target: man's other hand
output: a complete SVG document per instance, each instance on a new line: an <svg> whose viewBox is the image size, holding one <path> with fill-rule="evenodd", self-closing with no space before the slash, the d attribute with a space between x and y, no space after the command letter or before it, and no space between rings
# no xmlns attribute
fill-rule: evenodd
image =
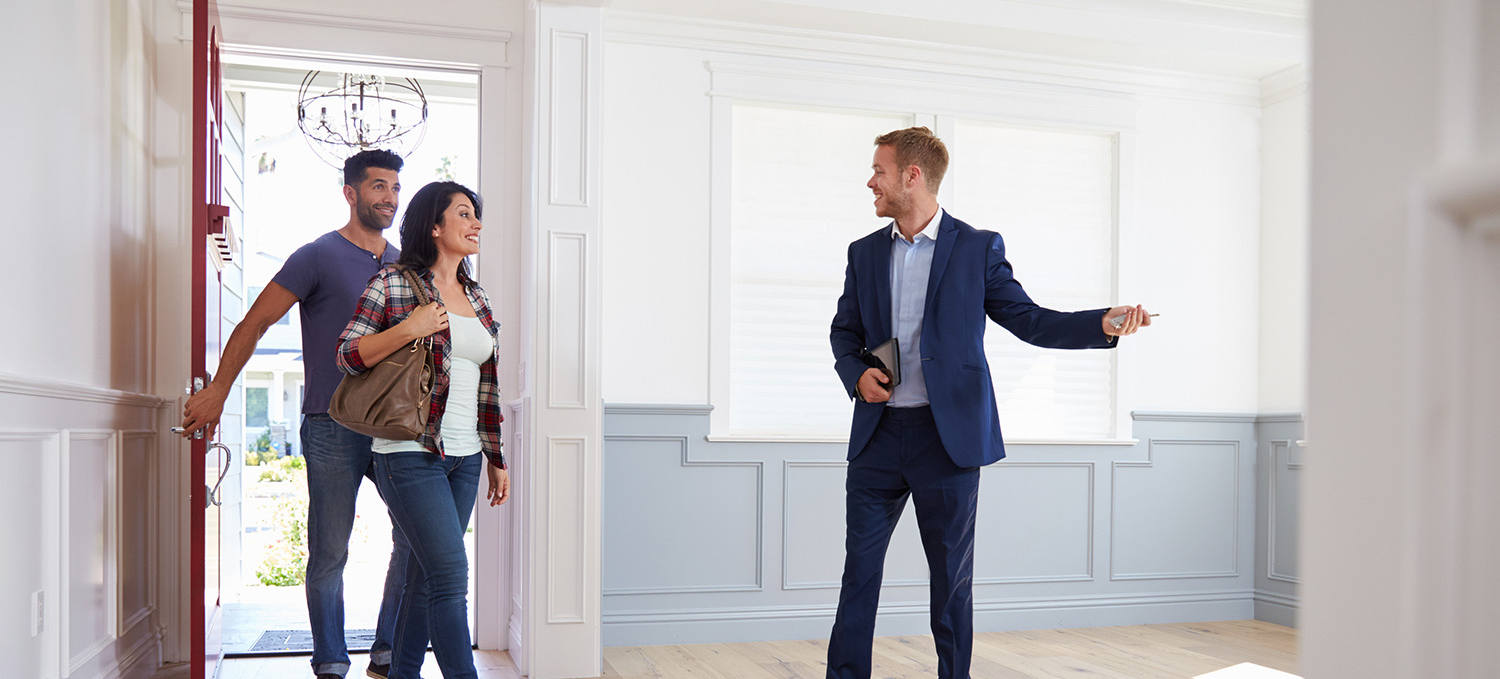
<svg viewBox="0 0 1500 679"><path fill-rule="evenodd" d="M1103 330L1106 335L1117 336L1125 336L1133 334L1140 328L1151 325L1151 318L1147 311L1140 305L1134 306L1121 306L1115 307L1106 312L1102 319ZM1124 321L1117 327L1112 323L1115 319L1124 315Z"/></svg>
<svg viewBox="0 0 1500 679"><path fill-rule="evenodd" d="M880 369L870 368L860 377L856 388L865 402L874 403L882 403L888 400L891 396L888 377Z"/></svg>

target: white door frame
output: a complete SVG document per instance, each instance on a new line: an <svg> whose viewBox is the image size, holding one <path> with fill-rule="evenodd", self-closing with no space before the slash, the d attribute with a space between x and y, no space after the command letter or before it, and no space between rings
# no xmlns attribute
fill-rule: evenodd
<svg viewBox="0 0 1500 679"><path fill-rule="evenodd" d="M479 191L492 207L486 221L493 234L485 240L479 267L502 327L501 380L503 398L515 399L518 387L519 342L504 340L522 330L520 245L521 241L519 115L521 81L507 60L513 33L503 30L406 22L218 4L226 36L234 36L225 53L308 59L326 63L371 64L415 70L429 69L476 73L480 79ZM476 644L483 649L506 649L512 600L510 569L513 558L506 536L510 507L494 510L484 506L476 514ZM163 560L159 582L175 582L184 564L178 560ZM170 612L182 606L177 588L162 587L160 607ZM191 35L192 3L178 2L185 28L182 35ZM182 631L169 624L163 633L169 649ZM171 319L162 319L165 328Z"/></svg>

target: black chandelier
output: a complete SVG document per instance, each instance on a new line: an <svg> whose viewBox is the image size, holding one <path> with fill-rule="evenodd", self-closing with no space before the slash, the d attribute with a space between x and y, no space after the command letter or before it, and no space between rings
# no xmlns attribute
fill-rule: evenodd
<svg viewBox="0 0 1500 679"><path fill-rule="evenodd" d="M342 169L345 159L358 152L371 149L385 149L404 157L415 151L425 135L428 111L426 98L419 83L413 79L349 73L328 75L336 78L332 86L315 84L323 71L310 71L303 79L298 95L298 125L309 145L318 157L336 168Z"/></svg>

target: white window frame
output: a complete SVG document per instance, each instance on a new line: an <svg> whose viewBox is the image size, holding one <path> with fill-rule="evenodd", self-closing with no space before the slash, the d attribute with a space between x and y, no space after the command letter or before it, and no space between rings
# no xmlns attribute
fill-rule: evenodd
<svg viewBox="0 0 1500 679"><path fill-rule="evenodd" d="M1123 234L1134 233L1135 124L1138 105L1130 96L1065 88L1049 83L1014 82L913 70L846 66L810 61L793 66L711 61L711 140L709 360L710 441L845 442L848 435L742 435L729 430L732 395L730 384L731 244L733 108L737 102L912 115L915 125L931 127L940 138L952 139L957 119L1046 129L1111 134L1115 137L1115 216L1113 234L1112 304L1120 303ZM1104 438L1005 439L1008 444L1131 445L1130 397L1119 385L1138 374L1128 342L1116 350L1112 364L1111 435ZM944 183L938 194L939 203L952 205L952 183ZM836 380L830 355L829 380Z"/></svg>

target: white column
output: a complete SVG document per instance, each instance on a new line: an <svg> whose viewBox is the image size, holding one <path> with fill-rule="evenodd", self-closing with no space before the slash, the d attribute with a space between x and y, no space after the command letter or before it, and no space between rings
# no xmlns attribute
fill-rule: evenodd
<svg viewBox="0 0 1500 679"><path fill-rule="evenodd" d="M285 388L285 369L277 368L272 371L272 381L267 395L268 423L285 422L286 402L287 396ZM288 423L288 428L292 425Z"/></svg>
<svg viewBox="0 0 1500 679"><path fill-rule="evenodd" d="M600 490L601 469L600 330L600 58L603 3L541 1L530 3L527 18L526 157L522 160L528 189L523 201L525 232L522 267L530 292L523 298L523 406L525 460L516 496L527 505L526 537L527 583L522 607L525 627L522 671L534 679L596 677L601 673Z"/></svg>

